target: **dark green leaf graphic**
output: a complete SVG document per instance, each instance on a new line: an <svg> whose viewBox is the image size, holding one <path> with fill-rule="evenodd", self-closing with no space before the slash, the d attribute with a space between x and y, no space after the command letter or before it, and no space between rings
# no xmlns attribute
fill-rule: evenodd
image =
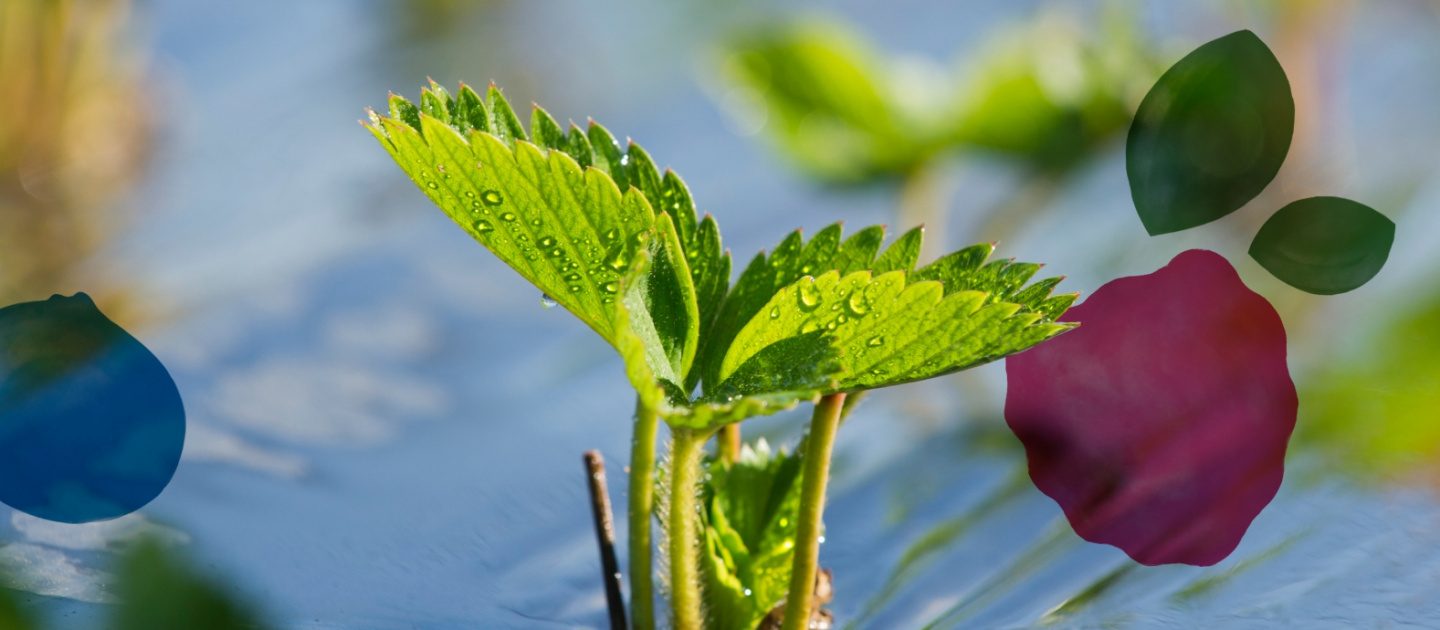
<svg viewBox="0 0 1440 630"><path fill-rule="evenodd" d="M1276 277L1299 290L1321 295L1333 295L1347 292L1362 286L1377 274L1386 262L1395 236L1395 224L1382 214L1358 202L1336 197L1313 197L1293 202L1275 213L1261 228L1250 248L1250 255Z"/></svg>
<svg viewBox="0 0 1440 630"><path fill-rule="evenodd" d="M1153 236L1200 226L1230 214L1258 195L1277 174L1290 146L1294 121L1294 106L1285 72L1267 46L1251 31L1239 31L1202 45L1171 67L1156 83L1140 105L1127 139L1127 170L1134 202L1146 230Z"/></svg>

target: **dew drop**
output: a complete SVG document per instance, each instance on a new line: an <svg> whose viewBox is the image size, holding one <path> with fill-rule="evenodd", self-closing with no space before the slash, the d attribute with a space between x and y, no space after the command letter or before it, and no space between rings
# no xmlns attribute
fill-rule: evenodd
<svg viewBox="0 0 1440 630"><path fill-rule="evenodd" d="M801 283L798 288L798 297L800 306L802 310L809 311L814 309L819 305L820 299L819 292L815 285L814 279L810 279Z"/></svg>
<svg viewBox="0 0 1440 630"><path fill-rule="evenodd" d="M618 284L612 281L607 283L602 286L603 291L607 293L612 294L616 293L618 289Z"/></svg>
<svg viewBox="0 0 1440 630"><path fill-rule="evenodd" d="M612 269L616 271L623 271L628 265L628 260L623 249L618 251L607 261L607 265Z"/></svg>
<svg viewBox="0 0 1440 630"><path fill-rule="evenodd" d="M604 241L608 243L616 240L619 236L619 232L617 228L612 228L605 232L603 236Z"/></svg>
<svg viewBox="0 0 1440 630"><path fill-rule="evenodd" d="M771 319L778 319L780 315L780 309L777 305L770 310L770 315Z"/></svg>
<svg viewBox="0 0 1440 630"><path fill-rule="evenodd" d="M493 226L490 222L483 220L476 220L473 225L476 230L481 233L487 233L493 231Z"/></svg>
<svg viewBox="0 0 1440 630"><path fill-rule="evenodd" d="M546 309L551 309L558 305L558 302L556 301L547 294L541 294L541 306Z"/></svg>
<svg viewBox="0 0 1440 630"><path fill-rule="evenodd" d="M427 187L431 189L438 189L438 185L436 182L432 181L427 181Z"/></svg>
<svg viewBox="0 0 1440 630"><path fill-rule="evenodd" d="M582 286L577 284L578 285L570 285L568 288L571 293L578 293L582 291Z"/></svg>
<svg viewBox="0 0 1440 630"><path fill-rule="evenodd" d="M866 314L869 310L870 306L867 300L861 291L857 291L852 293L847 301L847 305L851 314L858 317Z"/></svg>
<svg viewBox="0 0 1440 630"><path fill-rule="evenodd" d="M512 222L516 220L516 216L514 213L506 212L501 215L501 219L508 222Z"/></svg>
<svg viewBox="0 0 1440 630"><path fill-rule="evenodd" d="M503 201L502 195L497 190L490 189L481 193L481 199L487 206L499 206Z"/></svg>
<svg viewBox="0 0 1440 630"><path fill-rule="evenodd" d="M577 282L582 279L581 274L577 273L570 273L566 275L563 278L569 282Z"/></svg>
<svg viewBox="0 0 1440 630"><path fill-rule="evenodd" d="M556 244L556 240L552 237L547 236L542 238L538 243L543 247L552 247Z"/></svg>
<svg viewBox="0 0 1440 630"><path fill-rule="evenodd" d="M883 336L874 336L867 341L867 345L871 347L878 347L883 345L884 341Z"/></svg>

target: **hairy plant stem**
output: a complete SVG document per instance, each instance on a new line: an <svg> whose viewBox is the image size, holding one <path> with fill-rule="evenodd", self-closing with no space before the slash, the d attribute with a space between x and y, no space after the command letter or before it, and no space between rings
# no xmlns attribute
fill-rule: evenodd
<svg viewBox="0 0 1440 630"><path fill-rule="evenodd" d="M806 447L803 457L802 485L791 578L785 605L783 630L801 630L808 628L811 615L811 601L815 586L818 563L819 540L831 454L835 437L845 405L846 394L842 392L825 396L816 406L806 440Z"/></svg>
<svg viewBox="0 0 1440 630"><path fill-rule="evenodd" d="M654 502L656 440L658 424L657 412L637 398L637 403L631 453L628 501L628 552L630 576L632 627L636 630L652 630L655 626L653 603L652 533L651 524Z"/></svg>
<svg viewBox="0 0 1440 630"><path fill-rule="evenodd" d="M698 565L700 521L697 511L697 496L703 446L711 433L676 428L672 432L670 472L670 494L667 532L673 628L677 630L699 630L702 626L702 609Z"/></svg>

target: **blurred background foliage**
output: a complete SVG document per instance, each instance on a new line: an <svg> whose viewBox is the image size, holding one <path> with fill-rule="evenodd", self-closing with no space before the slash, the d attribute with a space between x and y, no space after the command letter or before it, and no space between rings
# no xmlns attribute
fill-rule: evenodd
<svg viewBox="0 0 1440 630"><path fill-rule="evenodd" d="M1440 391L1440 363L1435 355L1440 346L1440 292L1432 291L1420 294L1418 303L1399 310L1380 329L1366 334L1360 348L1349 352L1338 352L1318 365L1302 389L1303 421L1297 427L1297 437L1302 445L1323 447L1344 469L1370 481L1434 484L1440 480Z"/></svg>
<svg viewBox="0 0 1440 630"><path fill-rule="evenodd" d="M163 628L202 628L218 630L233 630L262 628L249 604L240 603L213 579L197 573L177 550L169 549L157 540L140 540L121 560L115 578L116 595L120 605L115 608L109 626L117 630L153 630Z"/></svg>
<svg viewBox="0 0 1440 630"><path fill-rule="evenodd" d="M97 625L112 630L149 630L195 628L222 630L257 630L268 626L259 621L253 605L241 602L224 586L193 568L183 551L155 538L141 538L127 544L123 552L114 559L114 587L116 604L103 615L105 620ZM42 623L39 617L27 609L26 594L0 586L0 628L7 630L39 630L50 627L72 627L73 622ZM0 565L0 579L4 572L24 569Z"/></svg>
<svg viewBox="0 0 1440 630"><path fill-rule="evenodd" d="M946 151L984 151L1015 161L1020 167L1048 174L1075 165L1127 129L1132 111L1159 68L1137 39L1132 17L1116 9L1092 32L1063 11L1045 11L1025 23L999 29L977 49L948 64L912 57L887 58L849 26L830 18L814 17L745 29L724 47L725 76L749 88L755 109L744 115L775 121L768 129L771 139L805 172L823 182L849 184L913 177Z"/></svg>
<svg viewBox="0 0 1440 630"><path fill-rule="evenodd" d="M153 126L150 116L151 95L144 81L144 57L127 31L131 8L128 0L8 0L0 5L0 300L7 304L79 286L86 272L82 264L126 225L124 213L114 204L144 169Z"/></svg>
<svg viewBox="0 0 1440 630"><path fill-rule="evenodd" d="M536 316L535 296L435 213L352 122L390 90L410 93L428 75L443 83L498 81L517 104L536 99L562 119L592 116L644 142L662 166L675 166L738 253L768 247L796 224L814 230L841 215L854 224L927 225L928 248L1000 240L1002 255L1044 261L1086 293L1115 277L1149 272L1191 246L1222 251L1285 318L1302 405L1286 487L1233 559L1210 570L1140 569L1074 538L1025 476L1022 456L999 416L1004 371L988 370L926 385L900 398L877 392L840 433L824 563L836 569L836 618L859 626L1196 623L1354 617L1434 622L1440 614L1412 591L1433 569L1434 494L1440 477L1439 256L1422 240L1440 228L1433 148L1440 134L1433 106L1440 80L1417 70L1440 62L1440 4L1419 0L1367 4L1346 0L938 2L628 2L602 6L571 0L326 0L225 5L174 0L5 0L0 3L0 303L85 290L122 323L145 322L137 331L173 369L192 413L186 458L169 492L145 511L197 536L184 561L142 546L118 564L110 530L47 530L15 518L0 523L0 558L63 558L64 564L18 563L0 594L0 625L78 619L254 628L249 599L218 595L253 584L280 625L365 627L400 620L443 625L595 624L604 618L573 452L593 447L623 459L629 402L603 348L586 346L566 317ZM1285 66L1297 104L1296 137L1281 175L1258 200L1226 219L1183 234L1147 238L1129 202L1121 161L1129 116L1159 72L1199 43L1242 27L1259 32ZM1320 299L1276 283L1243 254L1260 223L1285 202L1313 194L1345 194L1395 218L1401 233L1386 271L1354 295ZM802 423L789 415L757 424L747 435L792 445Z"/></svg>

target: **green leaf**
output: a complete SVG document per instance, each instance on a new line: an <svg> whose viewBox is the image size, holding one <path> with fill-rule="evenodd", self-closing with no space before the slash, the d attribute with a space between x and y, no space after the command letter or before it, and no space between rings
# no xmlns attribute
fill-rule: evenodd
<svg viewBox="0 0 1440 630"><path fill-rule="evenodd" d="M943 136L924 124L920 114L910 111L893 96L898 91L889 84L886 66L861 38L835 24L810 21L749 30L729 43L723 69L734 81L750 91L754 101L762 108L770 133L782 151L800 167L821 180L844 183L909 172L935 152Z"/></svg>
<svg viewBox="0 0 1440 630"><path fill-rule="evenodd" d="M791 409L802 403L813 403L818 401L821 395L821 389L798 389L752 393L722 400L702 399L681 405L666 405L658 407L660 413L670 426L701 431L710 431L726 425Z"/></svg>
<svg viewBox="0 0 1440 630"><path fill-rule="evenodd" d="M658 217L653 239L644 234L637 237L637 244L645 248L642 257L645 265L625 278L622 305L614 308L626 317L625 326L616 325L617 334L632 336L641 341L640 350L649 372L642 382L660 381L666 387L669 398L679 400L688 398L682 389L683 377L693 359L698 330L696 326L697 315L693 287L669 216L663 213ZM622 357L628 361L638 358L622 351Z"/></svg>
<svg viewBox="0 0 1440 630"><path fill-rule="evenodd" d="M605 338L613 342L610 313L619 276L634 255L629 244L654 224L654 214L642 194L634 191L621 192L607 176L594 169L582 170L573 157L562 151L546 150L512 135L514 127L500 137L471 128L467 138L443 119L422 113L417 120L407 119L401 106L402 117L378 118L369 128L424 193L481 244ZM487 124L492 128L506 128L508 107L493 89ZM462 88L462 101L479 102L464 95L468 88Z"/></svg>
<svg viewBox="0 0 1440 630"><path fill-rule="evenodd" d="M1292 202L1278 211L1261 227L1250 248L1250 255L1277 278L1298 289L1320 295L1340 294L1356 289L1377 275L1386 262L1395 238L1396 225L1382 214L1360 203L1339 197L1313 197Z"/></svg>
<svg viewBox="0 0 1440 630"><path fill-rule="evenodd" d="M842 225L837 223L820 230L807 244L799 230L792 232L767 256L763 251L751 261L719 306L713 325L702 341L698 374L704 377L707 397L722 395L721 386L724 380L719 373L720 363L739 330L756 315L779 290L805 276L835 270L850 272L881 265L885 268L911 268L919 254L922 228L912 229L876 259L884 236L884 229L879 226L867 227L842 241Z"/></svg>
<svg viewBox="0 0 1440 630"><path fill-rule="evenodd" d="M627 377L645 405L655 410L670 426L707 430L749 418L771 414L792 408L802 402L813 402L818 399L821 387L813 386L791 369L791 381L771 380L772 389L765 391L754 389L739 391L725 398L696 401L689 400L688 390L682 388L672 360L665 352L652 316L648 285L653 279L665 277L651 272L653 261L661 254L659 245L648 243L648 235L640 235L637 258L620 282L620 293L626 297L615 304L614 328L618 333L615 346L625 364ZM822 356L816 356L799 374L812 373L831 367ZM827 343L822 351L833 354L834 350ZM762 356L755 363L765 362Z"/></svg>
<svg viewBox="0 0 1440 630"><path fill-rule="evenodd" d="M422 92L420 108L392 95L388 118L371 114L369 128L423 192L464 229L543 292L578 317L618 349L623 332L614 326L622 276L646 247L656 248L647 269L657 276L630 283L639 297L622 320L642 327L639 337L648 369L680 397L700 339L728 285L730 261L713 218L697 221L695 206L682 180L670 170L661 175L646 152L633 142L623 152L608 130L592 121L586 131L572 124L568 132L539 106L533 109L529 135L500 91L492 85L484 99L464 84L453 98L434 82ZM660 237L647 241L640 236L658 228Z"/></svg>
<svg viewBox="0 0 1440 630"><path fill-rule="evenodd" d="M901 236L884 252L878 256L870 267L872 271L878 274L893 271L907 271L913 269L918 262L923 243L923 227L912 229ZM860 265L853 265L840 271L856 270Z"/></svg>
<svg viewBox="0 0 1440 630"><path fill-rule="evenodd" d="M952 271L961 265L946 264L953 288L931 279L908 282L904 271L873 275L868 270L851 273L828 272L817 278L806 277L778 292L736 337L719 368L721 381L737 372L739 367L771 345L794 337L822 331L840 350L843 368L832 391L856 391L920 380L968 368L1017 353L1075 326L1056 322L1038 307L1046 300L1034 300L1031 308L997 298L1015 294L1014 278L1034 272L1027 267L1005 262L1002 266L984 265L971 278ZM964 252L954 258L974 258L973 254ZM995 292L976 290L970 286L990 288Z"/></svg>
<svg viewBox="0 0 1440 630"><path fill-rule="evenodd" d="M1128 136L1126 162L1133 200L1144 226L1152 236L1200 226L1230 214L1258 195L1277 174L1290 146L1294 123L1294 105L1284 70L1267 46L1251 31L1239 31L1202 45L1165 72L1140 104Z"/></svg>
<svg viewBox="0 0 1440 630"><path fill-rule="evenodd" d="M142 540L122 559L116 578L114 590L121 603L115 609L108 627L118 630L151 630L159 628L203 628L219 630L266 627L214 583L198 575L155 541Z"/></svg>
<svg viewBox="0 0 1440 630"><path fill-rule="evenodd" d="M753 447L746 444L734 465L715 460L707 462L708 479L704 489L705 540L702 556L702 568L710 626L717 628L753 629L785 596L791 568L800 499L801 462L799 456L783 452L773 453L762 439Z"/></svg>

